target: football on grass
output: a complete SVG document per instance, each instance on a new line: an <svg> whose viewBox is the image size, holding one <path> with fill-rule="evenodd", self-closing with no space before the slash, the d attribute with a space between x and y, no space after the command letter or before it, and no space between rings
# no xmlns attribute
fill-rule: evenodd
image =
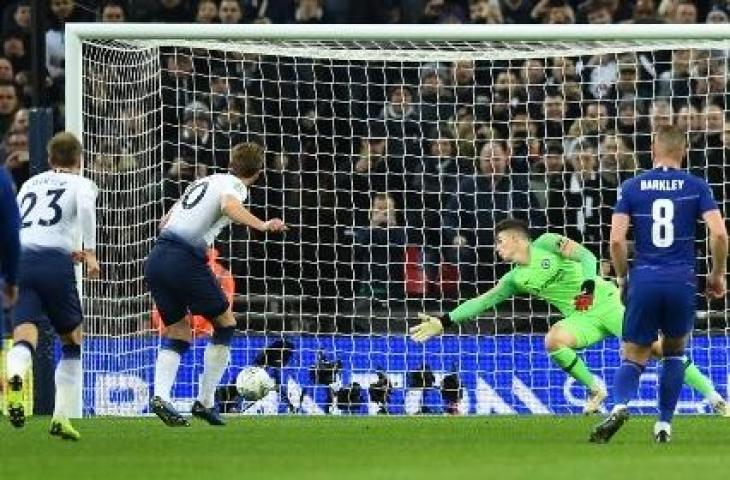
<svg viewBox="0 0 730 480"><path fill-rule="evenodd" d="M267 394L275 388L275 383L273 379L262 367L250 366L243 369L238 375L236 381L236 386L238 391L243 398L248 401L256 401L261 399Z"/></svg>

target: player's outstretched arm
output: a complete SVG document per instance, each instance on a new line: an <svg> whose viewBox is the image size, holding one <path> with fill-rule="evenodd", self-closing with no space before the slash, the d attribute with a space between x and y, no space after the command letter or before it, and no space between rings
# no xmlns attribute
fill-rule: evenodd
<svg viewBox="0 0 730 480"><path fill-rule="evenodd" d="M574 301L576 310L583 311L589 309L593 302L593 296L595 288L595 279L597 275L597 259L593 253L582 245L564 236L552 233L547 233L540 236L534 243L534 245L562 256L576 262L580 263L582 272L583 280L580 293L576 296Z"/></svg>
<svg viewBox="0 0 730 480"><path fill-rule="evenodd" d="M716 209L708 211L703 214L703 219L706 223L710 233L709 241L712 260L712 269L708 276L707 281L706 295L710 298L721 298L725 296L726 290L726 268L728 253L728 234L726 229L725 222L719 210Z"/></svg>
<svg viewBox="0 0 730 480"><path fill-rule="evenodd" d="M239 224L246 225L250 227L263 232L267 231L276 232L280 232L288 230L287 225L280 219L276 218L265 221L261 220L253 214L241 204L239 199L232 195L223 195L221 202L221 208L224 214L230 218L234 223Z"/></svg>
<svg viewBox="0 0 730 480"><path fill-rule="evenodd" d="M510 274L508 274L500 280L497 285L485 293L475 298L469 300L463 303L450 312L440 316L433 316L423 313L418 315L421 323L413 327L409 330L412 339L417 342L424 342L430 338L443 333L444 329L456 324L473 319L483 312L495 306L515 294L515 289L511 280Z"/></svg>

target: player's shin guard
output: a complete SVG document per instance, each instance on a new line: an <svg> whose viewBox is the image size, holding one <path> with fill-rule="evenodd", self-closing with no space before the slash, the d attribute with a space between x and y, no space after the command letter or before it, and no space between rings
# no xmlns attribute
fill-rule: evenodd
<svg viewBox="0 0 730 480"><path fill-rule="evenodd" d="M639 385L641 375L645 369L644 365L628 360L623 360L615 375L614 382L614 394L615 404L626 406L629 402L636 395Z"/></svg>
<svg viewBox="0 0 730 480"><path fill-rule="evenodd" d="M8 353L7 356L7 377L11 378L16 375L22 379L25 375L32 362L33 349L32 345L28 342L22 340L15 343Z"/></svg>
<svg viewBox="0 0 730 480"><path fill-rule="evenodd" d="M665 356L662 361L662 365L659 377L659 421L670 423L672 419L679 397L683 383L684 373L685 369L683 356Z"/></svg>
<svg viewBox="0 0 730 480"><path fill-rule="evenodd" d="M564 347L549 353L550 358L562 369L590 390L594 389L595 383L595 379L581 358L577 355L575 351L566 347Z"/></svg>
<svg viewBox="0 0 730 480"><path fill-rule="evenodd" d="M215 390L218 385L229 362L230 344L236 327L225 327L223 328L216 328L210 342L206 347L204 355L204 368L200 382L198 399L205 408L212 408L214 404L214 400Z"/></svg>
<svg viewBox="0 0 730 480"><path fill-rule="evenodd" d="M80 374L81 374L81 345L62 345L62 357L56 368L55 375L56 394L55 395L54 418L62 418L66 419L73 415L73 400L78 394Z"/></svg>
<svg viewBox="0 0 730 480"><path fill-rule="evenodd" d="M171 390L177 374L182 355L189 350L191 344L187 341L163 337L161 341L161 346L156 361L154 383L154 395L167 402L171 401Z"/></svg>

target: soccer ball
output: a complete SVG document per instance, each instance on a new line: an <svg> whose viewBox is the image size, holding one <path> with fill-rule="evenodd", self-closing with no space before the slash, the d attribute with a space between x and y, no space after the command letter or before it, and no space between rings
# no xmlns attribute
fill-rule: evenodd
<svg viewBox="0 0 730 480"><path fill-rule="evenodd" d="M238 375L236 381L236 386L239 393L246 401L256 401L261 399L275 388L275 382L263 368L255 366L250 366L241 370Z"/></svg>

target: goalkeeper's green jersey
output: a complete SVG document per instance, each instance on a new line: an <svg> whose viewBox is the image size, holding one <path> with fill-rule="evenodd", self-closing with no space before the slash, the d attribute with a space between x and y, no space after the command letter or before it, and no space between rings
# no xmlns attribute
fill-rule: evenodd
<svg viewBox="0 0 730 480"><path fill-rule="evenodd" d="M574 299L580 292L584 280L595 280L594 305L598 304L610 294L617 290L613 283L596 276L597 261L594 255L580 245L573 258L565 258L560 251L561 244L566 238L556 234L546 233L530 244L530 260L528 265L516 265L511 271L501 278L497 285L487 293L464 303L449 313L450 319L457 323L474 318L480 313L517 294L535 295L559 309L565 318L575 312Z"/></svg>

